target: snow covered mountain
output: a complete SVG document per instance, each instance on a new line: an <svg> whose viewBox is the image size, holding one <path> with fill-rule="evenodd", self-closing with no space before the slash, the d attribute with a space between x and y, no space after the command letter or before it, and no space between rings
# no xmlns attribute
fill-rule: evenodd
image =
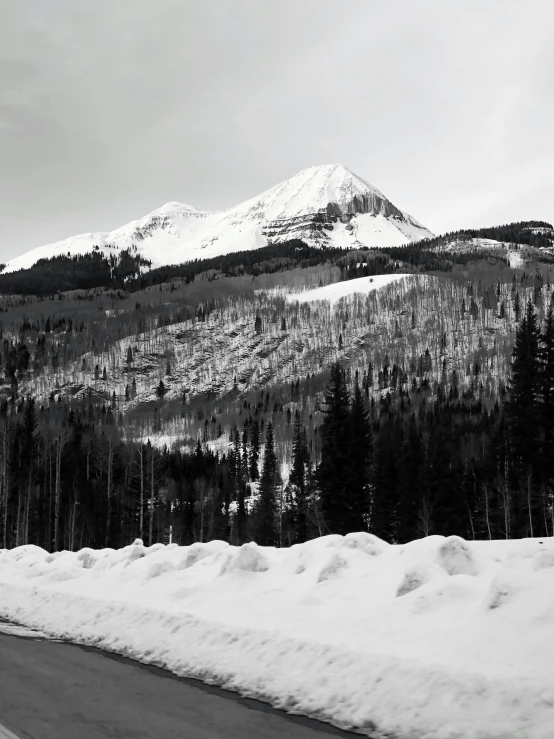
<svg viewBox="0 0 554 739"><path fill-rule="evenodd" d="M116 253L127 248L152 262L153 267L218 256L233 252L250 250L298 237L312 245L348 248L358 246L400 246L415 240L432 237L432 233L410 216L397 208L377 189L338 163L307 168L288 180L233 208L222 212L207 212L176 202L170 202L141 219L125 225L111 232L81 234L61 241L34 249L8 263L5 271L10 272L31 267L40 259L67 254L77 255L92 251L95 247L107 253Z"/></svg>

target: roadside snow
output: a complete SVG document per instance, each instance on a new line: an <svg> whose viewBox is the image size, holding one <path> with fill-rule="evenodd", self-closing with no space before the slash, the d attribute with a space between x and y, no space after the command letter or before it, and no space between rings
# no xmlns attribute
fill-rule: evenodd
<svg viewBox="0 0 554 739"><path fill-rule="evenodd" d="M427 739L550 739L554 722L554 539L470 542L454 537L434 536L394 547L366 533L344 536L332 535L281 550L248 544L238 548L216 541L187 547L155 545L147 549L139 540L120 550L89 550L49 554L35 545L0 551L0 616L62 637L110 650L267 701L290 712L309 715L371 736L420 737Z"/></svg>
<svg viewBox="0 0 554 739"><path fill-rule="evenodd" d="M410 279L415 276L412 274L387 274L358 278L334 283L317 288L301 292L290 293L285 296L288 302L303 302L328 301L332 304L345 297L355 294L367 294L371 292L403 279Z"/></svg>

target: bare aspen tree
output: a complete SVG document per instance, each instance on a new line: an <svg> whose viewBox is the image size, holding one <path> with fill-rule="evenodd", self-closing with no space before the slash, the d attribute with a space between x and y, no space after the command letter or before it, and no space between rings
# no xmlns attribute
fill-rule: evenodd
<svg viewBox="0 0 554 739"><path fill-rule="evenodd" d="M55 444L56 444L55 488L54 509L54 527L53 550L57 551L59 540L60 507L61 491L61 462L63 449L67 441L67 433L60 431L57 436Z"/></svg>
<svg viewBox="0 0 554 739"><path fill-rule="evenodd" d="M111 512L112 512L112 488L113 466L113 458L114 454L113 449L113 438L109 433L107 444L107 486L106 490L107 498L107 515L106 524L105 547L108 547L110 538Z"/></svg>

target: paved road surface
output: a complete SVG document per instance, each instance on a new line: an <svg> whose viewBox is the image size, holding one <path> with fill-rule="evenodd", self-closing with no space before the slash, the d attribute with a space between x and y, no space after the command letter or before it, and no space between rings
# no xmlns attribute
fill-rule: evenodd
<svg viewBox="0 0 554 739"><path fill-rule="evenodd" d="M181 679L163 670L93 649L45 639L40 633L30 634L0 623L0 739L230 739L324 739L337 736L350 737L358 736L312 720L289 716L260 702L241 698L237 695L190 680Z"/></svg>

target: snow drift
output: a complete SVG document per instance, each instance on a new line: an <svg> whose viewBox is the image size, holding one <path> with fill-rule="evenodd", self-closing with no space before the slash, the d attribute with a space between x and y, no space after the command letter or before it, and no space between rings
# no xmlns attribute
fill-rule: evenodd
<svg viewBox="0 0 554 739"><path fill-rule="evenodd" d="M443 739L513 738L548 739L554 725L554 539L470 542L454 537L434 536L394 547L366 533L344 536L332 535L284 549L262 548L253 543L237 548L218 541L186 547L155 545L147 549L140 540L120 550L89 550L50 554L35 545L0 551L0 616L62 637L107 649L267 701L290 712L306 714L367 735Z"/></svg>
<svg viewBox="0 0 554 739"><path fill-rule="evenodd" d="M398 246L432 236L428 230L409 215L396 207L374 187L338 163L307 168L259 195L223 212L206 212L178 202L170 202L139 220L133 221L111 232L86 233L34 249L8 262L5 272L29 268L39 260L67 254L80 255L90 252L96 247L106 256L127 249L152 262L153 267L219 256L233 252L251 250L292 239L299 238L313 245L345 248L359 246Z"/></svg>

